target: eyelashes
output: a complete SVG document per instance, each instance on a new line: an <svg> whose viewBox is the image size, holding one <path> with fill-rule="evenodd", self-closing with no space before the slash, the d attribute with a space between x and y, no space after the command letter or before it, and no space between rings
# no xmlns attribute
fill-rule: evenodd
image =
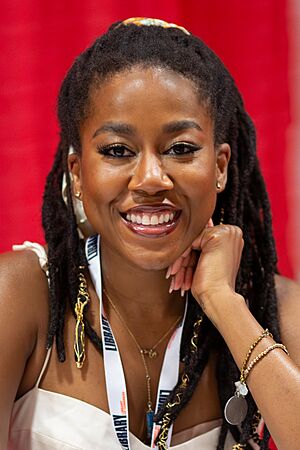
<svg viewBox="0 0 300 450"><path fill-rule="evenodd" d="M162 154L168 155L181 156L187 155L190 155L194 153L202 148L201 146L184 142L179 142L174 144L166 151Z"/></svg>
<svg viewBox="0 0 300 450"><path fill-rule="evenodd" d="M130 149L124 144L111 144L113 145L103 146L98 145L97 148L98 152L104 156L114 159L131 158L136 156L136 152ZM166 150L161 153L162 155L179 157L188 156L192 156L196 152L202 149L202 147L198 145L193 144L184 142L178 142L173 144L170 148Z"/></svg>
<svg viewBox="0 0 300 450"><path fill-rule="evenodd" d="M127 148L125 145L119 144L115 144L107 146L102 146L98 145L97 148L98 152L103 155L108 157L115 158L134 157L135 153Z"/></svg>

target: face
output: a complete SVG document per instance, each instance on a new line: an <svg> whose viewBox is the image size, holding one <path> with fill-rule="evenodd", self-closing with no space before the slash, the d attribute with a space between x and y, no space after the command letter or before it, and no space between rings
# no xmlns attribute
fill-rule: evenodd
<svg viewBox="0 0 300 450"><path fill-rule="evenodd" d="M201 104L193 83L182 76L166 69L136 67L113 76L92 91L89 114L81 128L82 152L80 156L74 155L69 156L69 166L74 178L74 191L80 192L86 214L95 231L101 235L102 242L124 261L149 270L159 270L167 267L181 254L202 231L214 211L217 193L224 189L230 150L227 143L214 148L213 124L206 110ZM222 187L217 189L217 181Z"/></svg>

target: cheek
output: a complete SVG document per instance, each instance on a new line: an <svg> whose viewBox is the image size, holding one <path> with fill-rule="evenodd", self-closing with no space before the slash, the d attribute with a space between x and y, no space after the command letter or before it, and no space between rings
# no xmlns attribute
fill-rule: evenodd
<svg viewBox="0 0 300 450"><path fill-rule="evenodd" d="M126 184L126 177L120 173L116 174L116 170L111 170L104 165L98 165L89 165L88 171L87 169L83 164L82 171L82 177L81 181L82 189L82 195L83 205L87 216L90 222L94 225L94 222L103 218L99 212L107 215L109 209L112 203L115 202L122 193Z"/></svg>
<svg viewBox="0 0 300 450"><path fill-rule="evenodd" d="M216 203L216 195L215 167L213 164L205 165L198 165L185 168L184 175L180 179L180 188L186 197L190 205L189 212L190 216L189 219L193 233L199 232L199 228L202 230L213 213Z"/></svg>

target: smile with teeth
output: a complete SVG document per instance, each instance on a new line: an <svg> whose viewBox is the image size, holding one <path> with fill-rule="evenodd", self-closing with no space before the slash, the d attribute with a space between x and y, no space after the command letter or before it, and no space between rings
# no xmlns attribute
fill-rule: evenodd
<svg viewBox="0 0 300 450"><path fill-rule="evenodd" d="M166 208L165 205L154 205L151 207L145 205L140 207L132 209L120 214L124 223L131 231L144 237L152 238L165 236L173 232L178 226L181 210L177 210L173 208Z"/></svg>
<svg viewBox="0 0 300 450"><path fill-rule="evenodd" d="M155 213L151 214L147 213L137 214L129 214L129 212L126 216L126 220L132 223L143 224L141 225L150 226L155 226L168 223L172 221L174 219L175 213L171 212L169 213L161 213L159 214Z"/></svg>

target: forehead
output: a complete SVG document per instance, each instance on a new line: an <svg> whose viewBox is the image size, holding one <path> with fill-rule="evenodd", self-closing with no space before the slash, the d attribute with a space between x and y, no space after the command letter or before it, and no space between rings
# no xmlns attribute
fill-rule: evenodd
<svg viewBox="0 0 300 450"><path fill-rule="evenodd" d="M97 81L93 86L90 92L88 114L83 127L95 121L110 121L117 120L130 122L139 119L145 120L150 119L155 122L197 118L208 127L212 127L207 105L201 99L201 94L193 81L169 69L156 67L135 67L107 77L104 81Z"/></svg>

